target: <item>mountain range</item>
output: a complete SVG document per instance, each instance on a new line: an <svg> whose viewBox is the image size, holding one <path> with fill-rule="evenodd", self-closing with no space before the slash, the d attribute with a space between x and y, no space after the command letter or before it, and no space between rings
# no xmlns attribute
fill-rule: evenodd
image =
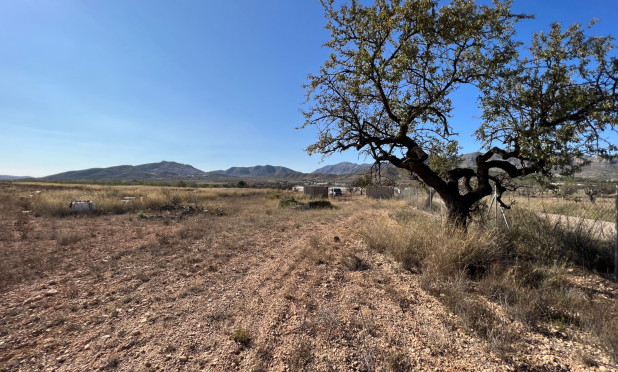
<svg viewBox="0 0 618 372"><path fill-rule="evenodd" d="M0 175L0 180L20 180L29 179L33 177L25 176L18 176L4 175Z"/></svg>
<svg viewBox="0 0 618 372"><path fill-rule="evenodd" d="M359 164L347 162L324 166L309 173L303 173L282 166L260 165L249 167L233 167L226 170L220 170L205 172L187 164L183 164L171 161L160 161L162 162L137 165L123 165L104 168L95 168L65 172L39 178L43 180L82 181L136 181L159 182L171 182L183 180L187 182L196 182L200 181L213 182L224 182L244 180L283 181L297 182L304 181L339 181L346 182L351 180L359 173L364 172L370 168L372 164ZM592 163L577 175L581 177L602 180L618 180L618 160L609 161L598 157L593 157L588 159ZM477 153L461 155L462 167L470 167L474 166ZM23 179L31 177L0 176L0 180L11 180ZM392 176L398 177L395 171Z"/></svg>

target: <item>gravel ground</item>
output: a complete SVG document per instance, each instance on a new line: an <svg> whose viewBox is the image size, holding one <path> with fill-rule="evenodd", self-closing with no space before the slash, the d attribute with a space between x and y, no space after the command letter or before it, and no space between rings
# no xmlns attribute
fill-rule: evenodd
<svg viewBox="0 0 618 372"><path fill-rule="evenodd" d="M8 260L10 255L21 257L22 272L11 270L13 281L6 279L0 293L0 371L76 371L99 370L143 371L167 370L244 371L498 371L521 370L550 371L618 370L596 345L532 333L513 321L513 329L525 334L526 345L518 364L508 363L493 353L487 343L462 328L456 316L448 313L439 300L420 289L418 275L401 269L390 258L367 249L358 232L384 211L375 208L370 211L349 209L343 201L336 212L295 211L233 214L229 216L195 215L179 221L168 218L149 220L127 215L88 217L48 218L28 215L3 218L2 259ZM609 287L605 295L615 299L615 287ZM594 364L582 362L582 354L594 359Z"/></svg>

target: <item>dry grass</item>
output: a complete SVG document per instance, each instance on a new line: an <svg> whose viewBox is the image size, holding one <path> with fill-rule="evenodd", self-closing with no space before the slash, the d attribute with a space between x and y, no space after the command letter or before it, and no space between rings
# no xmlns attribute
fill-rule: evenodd
<svg viewBox="0 0 618 372"><path fill-rule="evenodd" d="M217 189L144 186L110 186L88 185L69 185L65 186L23 183L19 185L19 202L17 206L23 210L29 210L38 215L60 217L72 215L69 205L70 201L81 200L90 200L95 202L97 207L96 215L107 214L114 214L135 213L142 211L155 213L164 210L171 210L180 206L193 206L207 210L214 214L226 213L224 206L226 198L239 198L266 195L271 192L267 190L245 189Z"/></svg>
<svg viewBox="0 0 618 372"><path fill-rule="evenodd" d="M596 197L594 204L584 197L568 198L564 198L557 196L546 196L520 197L511 197L509 202L514 204L518 209L524 209L536 212L576 217L596 221L603 221L614 222L615 214L615 198L612 196Z"/></svg>
<svg viewBox="0 0 618 372"><path fill-rule="evenodd" d="M568 280L567 271L574 268L611 273L612 242L591 238L587 231L557 224L534 213L521 212L514 217L514 228L501 230L472 227L467 231L449 228L420 212L400 212L390 216L384 216L365 230L364 239L371 248L389 254L405 268L414 272L420 272L423 287L442 301L450 310L459 315L464 325L489 342L496 352L508 359L518 352L517 343L522 341L510 327L508 318L517 320L533 331L545 334L567 334L571 331L591 332L618 362L618 338L615 331L618 327L617 306L606 308L607 304L593 301L590 292ZM500 312L493 310L497 306Z"/></svg>

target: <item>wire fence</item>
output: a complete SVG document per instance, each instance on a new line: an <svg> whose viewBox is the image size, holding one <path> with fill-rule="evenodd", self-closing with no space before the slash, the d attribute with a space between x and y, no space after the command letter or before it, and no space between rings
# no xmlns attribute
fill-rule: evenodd
<svg viewBox="0 0 618 372"><path fill-rule="evenodd" d="M607 240L614 240L614 275L618 280L618 184L568 184L558 185L557 190L549 191L536 188L521 188L517 191L506 195L503 200L511 209L502 208L495 200L495 195L488 196L480 202L477 209L473 215L473 221L487 226L500 226L511 227L514 222L512 216L517 210L531 211L546 218L550 223L570 229L576 229L581 233L588 234L592 239ZM446 214L446 207L435 190L418 186L400 189L396 191L395 195L398 199L407 201L409 206L430 213L444 221Z"/></svg>

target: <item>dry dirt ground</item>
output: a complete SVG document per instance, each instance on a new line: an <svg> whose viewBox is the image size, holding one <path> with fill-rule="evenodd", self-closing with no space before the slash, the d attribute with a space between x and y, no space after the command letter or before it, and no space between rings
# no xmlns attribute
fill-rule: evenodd
<svg viewBox="0 0 618 372"><path fill-rule="evenodd" d="M379 216L389 212L379 201L366 205L364 199L337 200L334 211L285 210L277 208L277 201L262 197L223 201L230 206L223 215L197 214L181 220L137 218L136 214L95 216L47 217L4 210L1 220L0 260L4 260L0 298L0 371L79 371L102 370L143 371L167 370L208 371L388 371L427 370L440 371L525 370L548 371L617 370L596 345L583 345L573 340L530 334L518 364L507 363L493 353L486 343L461 327L456 316L449 314L438 300L421 290L416 274L403 270L388 257L367 249L359 232ZM595 358L597 367L586 367L581 359L582 352Z"/></svg>

